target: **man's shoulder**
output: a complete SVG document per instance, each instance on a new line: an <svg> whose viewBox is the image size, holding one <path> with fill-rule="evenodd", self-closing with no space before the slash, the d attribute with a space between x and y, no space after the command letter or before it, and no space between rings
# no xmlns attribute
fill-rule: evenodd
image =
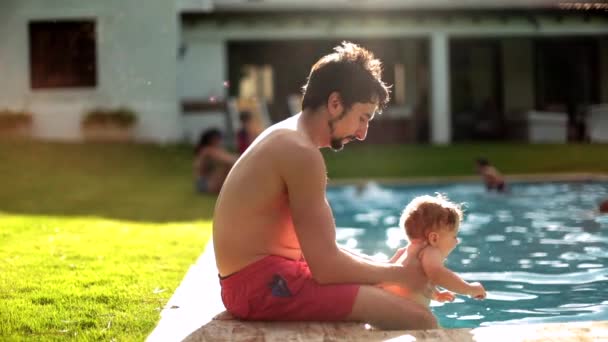
<svg viewBox="0 0 608 342"><path fill-rule="evenodd" d="M320 152L318 148L312 144L308 138L301 133L290 129L280 129L271 133L267 138L271 146L282 152L292 154L299 152L307 154L320 155Z"/></svg>
<svg viewBox="0 0 608 342"><path fill-rule="evenodd" d="M281 129L273 132L266 138L267 140L264 146L277 166L286 171L292 172L296 169L308 169L315 168L324 169L324 159L318 147L314 146L306 136L299 132L293 130Z"/></svg>

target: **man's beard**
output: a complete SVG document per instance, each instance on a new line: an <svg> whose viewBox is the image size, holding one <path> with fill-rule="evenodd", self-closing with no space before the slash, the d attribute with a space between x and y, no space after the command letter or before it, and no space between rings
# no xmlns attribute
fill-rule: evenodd
<svg viewBox="0 0 608 342"><path fill-rule="evenodd" d="M351 135L343 137L335 137L334 134L335 126L334 128L334 123L341 120L345 117L346 112L344 110L337 118L328 120L328 124L330 131L330 148L335 152L342 150L344 146L344 141L348 139L348 142L352 141L356 139L356 137Z"/></svg>
<svg viewBox="0 0 608 342"><path fill-rule="evenodd" d="M331 137L330 146L331 149L335 152L341 151L343 148L344 147L343 138L341 138Z"/></svg>

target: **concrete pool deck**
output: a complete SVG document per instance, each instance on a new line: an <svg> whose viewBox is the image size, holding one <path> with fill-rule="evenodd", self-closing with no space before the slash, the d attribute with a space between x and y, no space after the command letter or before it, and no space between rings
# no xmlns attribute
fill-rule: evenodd
<svg viewBox="0 0 608 342"><path fill-rule="evenodd" d="M225 310L220 297L220 289L214 260L213 245L209 243L203 254L189 270L184 279L161 313L161 320L155 329L147 338L147 342L196 341L332 341L340 340L355 341L489 341L608 341L608 321L515 325L501 325L469 329L440 329L420 331L385 331L369 329L366 325L354 323L282 322L244 322L237 320L214 320L213 318Z"/></svg>
<svg viewBox="0 0 608 342"><path fill-rule="evenodd" d="M608 321L515 325L500 325L470 329L441 329L422 331L384 331L369 329L363 324L341 323L296 322L292 323L278 322L243 322L236 320L212 320L225 310L220 297L220 290L212 245L210 242L204 252L190 268L180 285L162 311L160 321L155 329L147 338L147 342L194 341L299 341L303 340L324 341L344 340L351 341L490 341L608 341ZM576 173L578 174L545 175L511 175L506 178L508 182L565 181L608 181L608 175L604 174ZM450 182L479 182L478 177L450 177L448 178L429 178L384 180L376 183L383 184L438 184ZM332 185L353 184L358 180L332 182Z"/></svg>

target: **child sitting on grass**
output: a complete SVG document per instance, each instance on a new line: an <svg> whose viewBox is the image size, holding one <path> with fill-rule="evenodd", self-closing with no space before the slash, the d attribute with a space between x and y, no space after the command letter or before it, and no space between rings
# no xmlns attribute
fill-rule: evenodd
<svg viewBox="0 0 608 342"><path fill-rule="evenodd" d="M479 283L468 283L443 265L445 260L459 242L457 235L462 215L462 211L459 205L451 202L445 197L439 194L435 196L421 196L412 200L404 210L400 220L400 226L405 229L409 242L401 255L397 254L391 261L399 263L409 268L420 279L412 279L412 284L422 284L413 288L391 285L382 285L383 288L395 294L409 298L423 305L428 306L431 299L442 302L455 300L453 292L470 296L477 299L482 299L486 297L485 288ZM439 291L435 286L439 286L449 291Z"/></svg>

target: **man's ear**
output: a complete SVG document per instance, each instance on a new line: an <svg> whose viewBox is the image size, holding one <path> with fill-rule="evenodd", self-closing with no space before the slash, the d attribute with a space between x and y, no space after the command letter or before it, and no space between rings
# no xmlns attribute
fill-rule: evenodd
<svg viewBox="0 0 608 342"><path fill-rule="evenodd" d="M335 92L330 93L327 103L328 112L329 112L331 118L334 118L342 114L343 110L343 106L342 99L340 95L337 91L333 91Z"/></svg>
<svg viewBox="0 0 608 342"><path fill-rule="evenodd" d="M439 235L437 232L430 232L428 236L428 240L430 244L430 245L434 246L436 245L438 241Z"/></svg>

